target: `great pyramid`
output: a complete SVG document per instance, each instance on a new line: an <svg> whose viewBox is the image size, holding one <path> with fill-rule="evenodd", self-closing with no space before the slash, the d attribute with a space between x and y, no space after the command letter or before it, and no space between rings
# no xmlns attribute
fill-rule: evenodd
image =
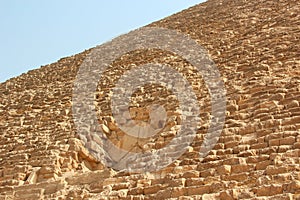
<svg viewBox="0 0 300 200"><path fill-rule="evenodd" d="M182 155L167 166L157 171L149 171L141 173L119 170L102 162L85 145L99 139L94 136L84 139L78 135L78 129L75 124L73 106L74 84L80 67L96 47L71 57L61 59L57 62L26 73L0 84L0 200L13 199L104 199L148 200L157 199L222 199L226 200L235 199L300 199L300 59L300 0L208 0L208 1L151 24L143 28L163 28L187 35L207 50L218 70L226 92L226 103L225 122L221 133L213 147L203 158L199 157L200 148L211 125L212 102L203 77L195 72L193 65L179 55L159 49L139 49L130 52L115 60L104 73L104 78L99 82L95 100L95 106L99 125L109 140L122 149L139 153L150 150L155 151L169 144L176 135L182 119L176 112L179 102L170 91L160 85L148 84L142 89L135 91L129 115L135 119L145 123L149 121L148 103L157 101L165 107L168 119L163 125L168 126L150 139L132 137L119 130L115 122L109 105L111 90L115 85L116 78L137 66L149 63L162 63L170 65L186 77L195 92L200 109L200 121L196 136Z"/></svg>

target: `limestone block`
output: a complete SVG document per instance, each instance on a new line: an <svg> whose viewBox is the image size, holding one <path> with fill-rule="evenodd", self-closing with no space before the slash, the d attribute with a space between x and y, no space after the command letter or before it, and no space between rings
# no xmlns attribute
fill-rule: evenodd
<svg viewBox="0 0 300 200"><path fill-rule="evenodd" d="M232 165L231 168L231 173L235 173L250 172L254 167L254 166L247 164L243 164L241 165Z"/></svg>
<svg viewBox="0 0 300 200"><path fill-rule="evenodd" d="M145 187L144 189L144 193L145 195L149 194L153 194L157 193L163 189L163 186L161 185L152 185L154 186Z"/></svg>
<svg viewBox="0 0 300 200"><path fill-rule="evenodd" d="M272 185L262 186L257 189L256 194L258 196L271 196L279 194L282 194L283 193L283 189L282 185L274 185L276 184Z"/></svg>
<svg viewBox="0 0 300 200"><path fill-rule="evenodd" d="M231 172L231 166L229 165L224 165L219 167L218 166L217 171L219 175L224 175L232 173Z"/></svg>
<svg viewBox="0 0 300 200"><path fill-rule="evenodd" d="M96 181L102 180L111 176L112 176L112 171L107 169L105 170L92 172L76 175L78 176L67 177L66 180L69 185L85 184L89 184Z"/></svg>
<svg viewBox="0 0 300 200"><path fill-rule="evenodd" d="M204 186L199 186L187 187L187 193L190 197L192 195L196 195L209 194L210 192L210 186L206 185L202 185Z"/></svg>

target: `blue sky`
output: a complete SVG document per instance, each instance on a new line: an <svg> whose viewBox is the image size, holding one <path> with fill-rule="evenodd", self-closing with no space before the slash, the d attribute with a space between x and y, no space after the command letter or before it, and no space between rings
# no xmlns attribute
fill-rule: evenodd
<svg viewBox="0 0 300 200"><path fill-rule="evenodd" d="M63 57L72 55L100 44L122 34L134 29L158 20L204 1L205 0L170 0L166 1L158 0L84 0L28 0L24 1L20 0L0 0L0 25L1 29L0 34L0 83L4 81L32 69L38 68L43 65L52 63Z"/></svg>

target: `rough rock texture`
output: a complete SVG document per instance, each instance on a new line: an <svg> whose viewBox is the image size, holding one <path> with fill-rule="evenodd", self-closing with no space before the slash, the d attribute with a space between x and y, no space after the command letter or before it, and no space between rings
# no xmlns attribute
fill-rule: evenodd
<svg viewBox="0 0 300 200"><path fill-rule="evenodd" d="M206 48L219 69L227 91L227 109L225 126L217 144L207 157L200 162L198 152L204 135L207 130L210 113L207 89L203 87L201 77L189 76L190 65L175 55L157 50L137 51L127 55L115 62L112 68L123 69L134 64L144 64L150 61L169 63L189 77L202 107L202 121L197 136L186 153L175 162L159 172L140 174L132 174L115 171L105 167L94 159L77 138L72 115L72 94L73 84L78 68L90 50L74 56L62 59L57 62L29 72L0 84L0 199L183 199L300 199L300 108L299 104L300 98L300 2L296 0L210 0L150 25L172 29L188 34ZM109 115L109 109L105 109L107 93L112 85L101 82L98 100L98 106L102 108L98 118L102 128L106 130L109 138L122 148L130 148L137 144L147 144L145 148L161 148L175 135L171 130L180 121L174 113L170 112L169 129L149 141L139 141L133 144L125 142L128 137L118 131ZM146 111L137 107L131 111L136 113L136 119L148 121ZM159 86L148 86L153 97L163 98L157 91ZM176 107L176 100L172 100L170 110ZM137 97L143 97L143 92L137 92ZM142 98L136 98L141 100L140 105L146 105ZM166 97L171 96L167 91L163 91ZM140 151L146 149L138 148L133 151Z"/></svg>

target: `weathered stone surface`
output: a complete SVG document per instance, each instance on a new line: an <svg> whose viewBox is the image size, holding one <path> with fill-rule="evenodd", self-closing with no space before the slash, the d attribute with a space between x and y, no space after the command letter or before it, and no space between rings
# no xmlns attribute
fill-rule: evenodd
<svg viewBox="0 0 300 200"><path fill-rule="evenodd" d="M206 49L218 68L226 89L227 107L225 123L222 133L216 145L203 160L199 158L200 147L210 125L211 117L210 94L201 75L195 73L193 65L174 53L155 49L132 51L114 62L103 76L96 93L95 106L99 124L91 124L85 128L87 134L78 136L72 113L72 95L74 81L80 65L92 49L29 72L0 84L0 199L131 199L145 200L160 199L281 199L300 199L299 173L300 141L300 87L299 36L300 5L298 0L260 0L256 1L220 0L210 0L148 26L167 28L188 34ZM170 65L181 73L194 89L200 105L199 126L196 136L183 155L165 169L145 174L135 174L113 171L97 159L96 155L103 156L103 136L91 134L92 130L103 130L107 138L120 148L134 152L144 152L155 151L167 145L177 134L184 119L178 110L178 102L176 96L162 86L147 84L135 91L130 108L118 108L128 129L132 128L129 123L131 118L141 125L151 123L149 130L164 129L151 138L139 138L131 136L120 130L112 115L109 103L112 95L111 90L118 78L128 70L147 63L161 63ZM168 119L164 122L158 118L164 112L149 107L152 102L164 106ZM149 157L135 160L136 167L142 168ZM172 156L173 152L181 150L182 140L178 139L179 144L171 147L174 151L165 156ZM119 162L106 156L107 164Z"/></svg>
<svg viewBox="0 0 300 200"><path fill-rule="evenodd" d="M75 185L79 183L79 182L83 184L87 184L95 182L102 180L103 180L112 176L113 175L111 171L109 170L106 170L102 171L92 172L81 174L83 175L67 177L66 180L66 182L70 185Z"/></svg>

